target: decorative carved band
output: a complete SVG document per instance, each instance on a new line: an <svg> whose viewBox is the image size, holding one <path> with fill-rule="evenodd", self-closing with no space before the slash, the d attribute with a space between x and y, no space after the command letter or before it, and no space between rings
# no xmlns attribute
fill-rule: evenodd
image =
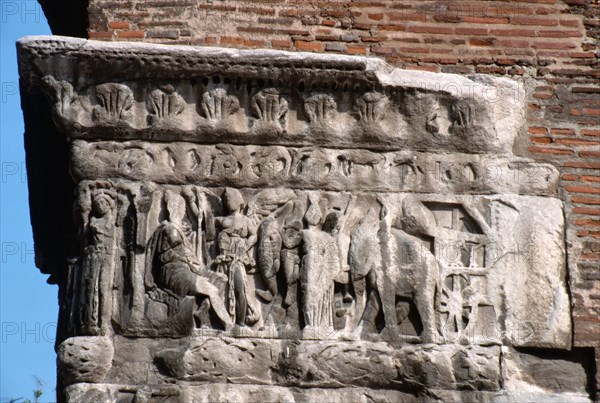
<svg viewBox="0 0 600 403"><path fill-rule="evenodd" d="M533 162L523 158L504 158L467 154L436 154L408 152L376 152L355 149L351 150L326 149L317 147L300 148L276 146L235 146L227 144L209 145L198 145L180 142L167 144L143 142L90 142L79 140L72 143L72 172L77 179L114 178L126 178L132 180L151 180L162 183L184 184L192 183L204 186L265 187L279 186L308 189L434 193L509 193L551 195L555 193L559 174L552 165Z"/></svg>
<svg viewBox="0 0 600 403"><path fill-rule="evenodd" d="M262 51L232 51L132 44L120 45L60 39L34 40L25 39L18 44L22 60L21 75L27 85L41 84L51 103L56 124L71 139L188 141L198 143L229 142L239 144L316 145L334 147L445 152L466 150L471 153L511 153L524 116L523 92L520 85L510 80L408 71L389 73L387 67L370 59L293 54L284 52L269 52L270 62L266 62ZM28 66L34 64L39 67L31 71Z"/></svg>

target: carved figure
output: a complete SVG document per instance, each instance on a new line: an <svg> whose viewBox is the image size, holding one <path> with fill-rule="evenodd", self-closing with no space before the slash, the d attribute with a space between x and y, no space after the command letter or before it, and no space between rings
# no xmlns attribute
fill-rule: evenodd
<svg viewBox="0 0 600 403"><path fill-rule="evenodd" d="M434 256L422 239L429 237L436 225L435 220L429 211L418 201L408 197L402 201L401 211L390 225L384 221L378 227L371 211L358 228L353 232L350 250L350 263L354 285L358 295L367 292L365 307L356 331L360 333L373 331L376 327L375 320L380 309L384 311L385 331L391 338L397 338L400 333L398 326L408 318L412 306L415 306L421 323L416 326L417 334L422 327L421 336L422 341L433 341L435 333L435 322L434 301L439 269ZM384 220L388 217L387 209L383 207L381 215ZM377 249L377 237L381 247L381 253Z"/></svg>
<svg viewBox="0 0 600 403"><path fill-rule="evenodd" d="M248 289L246 273L253 273L255 269L255 262L251 254L252 249L256 243L257 238L253 222L243 214L244 202L242 195L237 189L228 188L224 195L225 205L228 215L224 217L216 217L216 222L221 228L217 241L218 256L215 261L217 265L217 272L225 274L228 278L228 304L229 312L234 318L236 324L241 326L246 325L251 326L257 323L259 319L259 313L251 294Z"/></svg>
<svg viewBox="0 0 600 403"><path fill-rule="evenodd" d="M276 295L278 295L277 274L279 272L281 265L280 255L282 246L282 238L279 230L279 226L276 220L273 216L269 216L260 225L258 231L258 246L257 250L258 256L258 265L263 278L267 286L267 291L258 290L257 294L267 302L271 302Z"/></svg>
<svg viewBox="0 0 600 403"><path fill-rule="evenodd" d="M186 296L206 296L215 313L227 328L232 323L221 297L225 288L226 278L223 274L213 272L206 269L196 257L191 247L183 225L186 208L184 199L179 195L169 191L165 195L169 219L162 222L154 233L149 245L146 266L146 284L148 289L153 289L157 287L180 299Z"/></svg>
<svg viewBox="0 0 600 403"><path fill-rule="evenodd" d="M311 200L311 205L308 210L305 217L308 227L302 234L302 247L303 257L300 278L303 298L302 307L305 322L304 335L310 338L311 332L322 331L333 331L333 305L334 281L340 274L342 270L340 258L340 249L337 238L341 225L341 212L333 211L326 216L321 229L317 228L322 216L317 203Z"/></svg>
<svg viewBox="0 0 600 403"><path fill-rule="evenodd" d="M300 278L300 267L301 259L299 253L299 247L302 241L302 224L299 220L294 220L285 225L283 232L283 243L284 247L281 251L281 263L285 277L286 289L282 305L287 311L287 322L296 324L298 320L298 308L297 304L298 292L298 282Z"/></svg>
<svg viewBox="0 0 600 403"><path fill-rule="evenodd" d="M396 217L390 229L389 242L393 243L391 257L394 261L397 270L396 277L391 277L394 293L384 295L383 307L386 318L386 327L391 330L408 318L410 307L415 305L420 322L416 327L422 327L421 339L424 343L433 341L436 334L434 303L439 271L439 265L424 239L428 237L432 238L436 225L434 217L424 205L411 197L403 199L401 214ZM398 334L396 330L392 333Z"/></svg>
<svg viewBox="0 0 600 403"><path fill-rule="evenodd" d="M114 255L116 224L116 192L106 189L98 189L92 193L91 214L84 231L85 244L81 269L81 287L79 291L79 323L84 333L94 335L105 332L110 320L110 285Z"/></svg>

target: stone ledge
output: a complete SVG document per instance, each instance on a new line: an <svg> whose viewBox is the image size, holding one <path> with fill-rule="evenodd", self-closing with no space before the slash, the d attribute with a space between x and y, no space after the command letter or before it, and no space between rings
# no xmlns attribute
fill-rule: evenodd
<svg viewBox="0 0 600 403"><path fill-rule="evenodd" d="M523 86L515 81L487 76L465 76L394 69L378 59L265 50L239 50L112 42L108 43L58 37L27 37L18 42L21 81L28 92L42 86L52 103L55 123L69 138L131 140L187 141L199 143L231 142L299 145L308 143L320 145L398 150L489 152L511 154L522 128L525 107Z"/></svg>

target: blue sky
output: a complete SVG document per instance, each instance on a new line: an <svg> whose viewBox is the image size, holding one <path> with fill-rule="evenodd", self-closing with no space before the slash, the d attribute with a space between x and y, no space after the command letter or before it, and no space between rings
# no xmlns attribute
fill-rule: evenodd
<svg viewBox="0 0 600 403"><path fill-rule="evenodd" d="M58 307L57 300L57 286L46 284L47 276L41 274L34 264L33 245L29 214L27 183L23 139L23 122L18 91L18 77L15 42L18 38L29 35L48 35L50 31L40 6L36 1L12 1L0 0L0 48L1 82L0 105L0 155L1 167L0 190L0 311L1 338L0 343L0 401L5 402L15 398L33 399L33 391L36 387L36 377L42 381L42 402L55 401L55 386L56 380L54 342Z"/></svg>

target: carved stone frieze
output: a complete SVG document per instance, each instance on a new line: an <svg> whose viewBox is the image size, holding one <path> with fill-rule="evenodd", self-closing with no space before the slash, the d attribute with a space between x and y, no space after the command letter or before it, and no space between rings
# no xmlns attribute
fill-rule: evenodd
<svg viewBox="0 0 600 403"><path fill-rule="evenodd" d="M70 138L99 139L182 140L199 143L229 142L247 144L258 143L306 145L395 150L493 152L511 154L524 115L523 88L515 82L499 78L410 72L389 74L379 62L369 59L308 55L300 62L295 56L279 54L278 62L265 67L259 52L198 50L189 48L141 47L133 58L114 45L76 40L35 38L21 41L19 49L23 61L36 59L37 70L22 69L22 77L26 86L34 85L42 79L51 90L51 102L60 127ZM76 69L99 71L117 57L123 66L118 72L108 67L89 82L81 79ZM53 64L54 56L74 62L67 67ZM166 78L160 68L170 70L169 84L164 84ZM156 123L172 120L156 131ZM166 64L154 65L154 60L162 60ZM288 77L290 69L294 69L293 80ZM144 70L138 67L139 62L144 62ZM97 59L98 52L103 54L103 59Z"/></svg>
<svg viewBox="0 0 600 403"><path fill-rule="evenodd" d="M550 164L537 163L518 157L504 158L467 154L440 154L400 151L396 152L376 152L358 149L329 149L316 147L240 146L226 144L212 145L196 145L182 142L165 144L145 142L90 142L78 140L72 143L71 171L77 179L108 178L121 177L134 180L150 179L162 183L194 183L214 186L225 185L244 187L282 186L309 189L375 191L409 191L431 193L510 193L540 195L551 195L557 193L558 171Z"/></svg>
<svg viewBox="0 0 600 403"><path fill-rule="evenodd" d="M555 245L562 228L561 206L538 197L509 195L465 196L410 195L403 193L350 193L266 188L258 189L209 188L190 185L160 185L149 182L83 181L79 185L81 230L90 234L83 240L81 257L72 265L72 331L76 334L177 335L192 335L195 328L209 328L237 337L386 340L394 344L410 341L483 344L506 342L517 345L561 345L569 339L567 296L563 281L564 271L560 262L565 252L557 247L539 250L531 238ZM526 281L537 293L534 301L521 296L522 289L509 285L516 281ZM109 290L119 290L116 298L106 299Z"/></svg>
<svg viewBox="0 0 600 403"><path fill-rule="evenodd" d="M557 196L558 171L551 165L516 156L522 140L525 105L522 85L508 79L403 71L369 58L278 52L94 42L56 37L26 38L18 44L25 113L41 115L39 121L30 121L29 162L49 158L63 171L33 170L44 178L31 177L30 188L42 201L31 211L39 264L60 286L59 374L66 401L166 401L323 400L391 401L511 399L505 385L522 381L518 369L538 362L519 348L571 348L570 302L567 286L563 207ZM48 190L59 175L62 199ZM40 121L53 126L53 136L38 127ZM46 156L36 144L41 142L55 152Z"/></svg>

